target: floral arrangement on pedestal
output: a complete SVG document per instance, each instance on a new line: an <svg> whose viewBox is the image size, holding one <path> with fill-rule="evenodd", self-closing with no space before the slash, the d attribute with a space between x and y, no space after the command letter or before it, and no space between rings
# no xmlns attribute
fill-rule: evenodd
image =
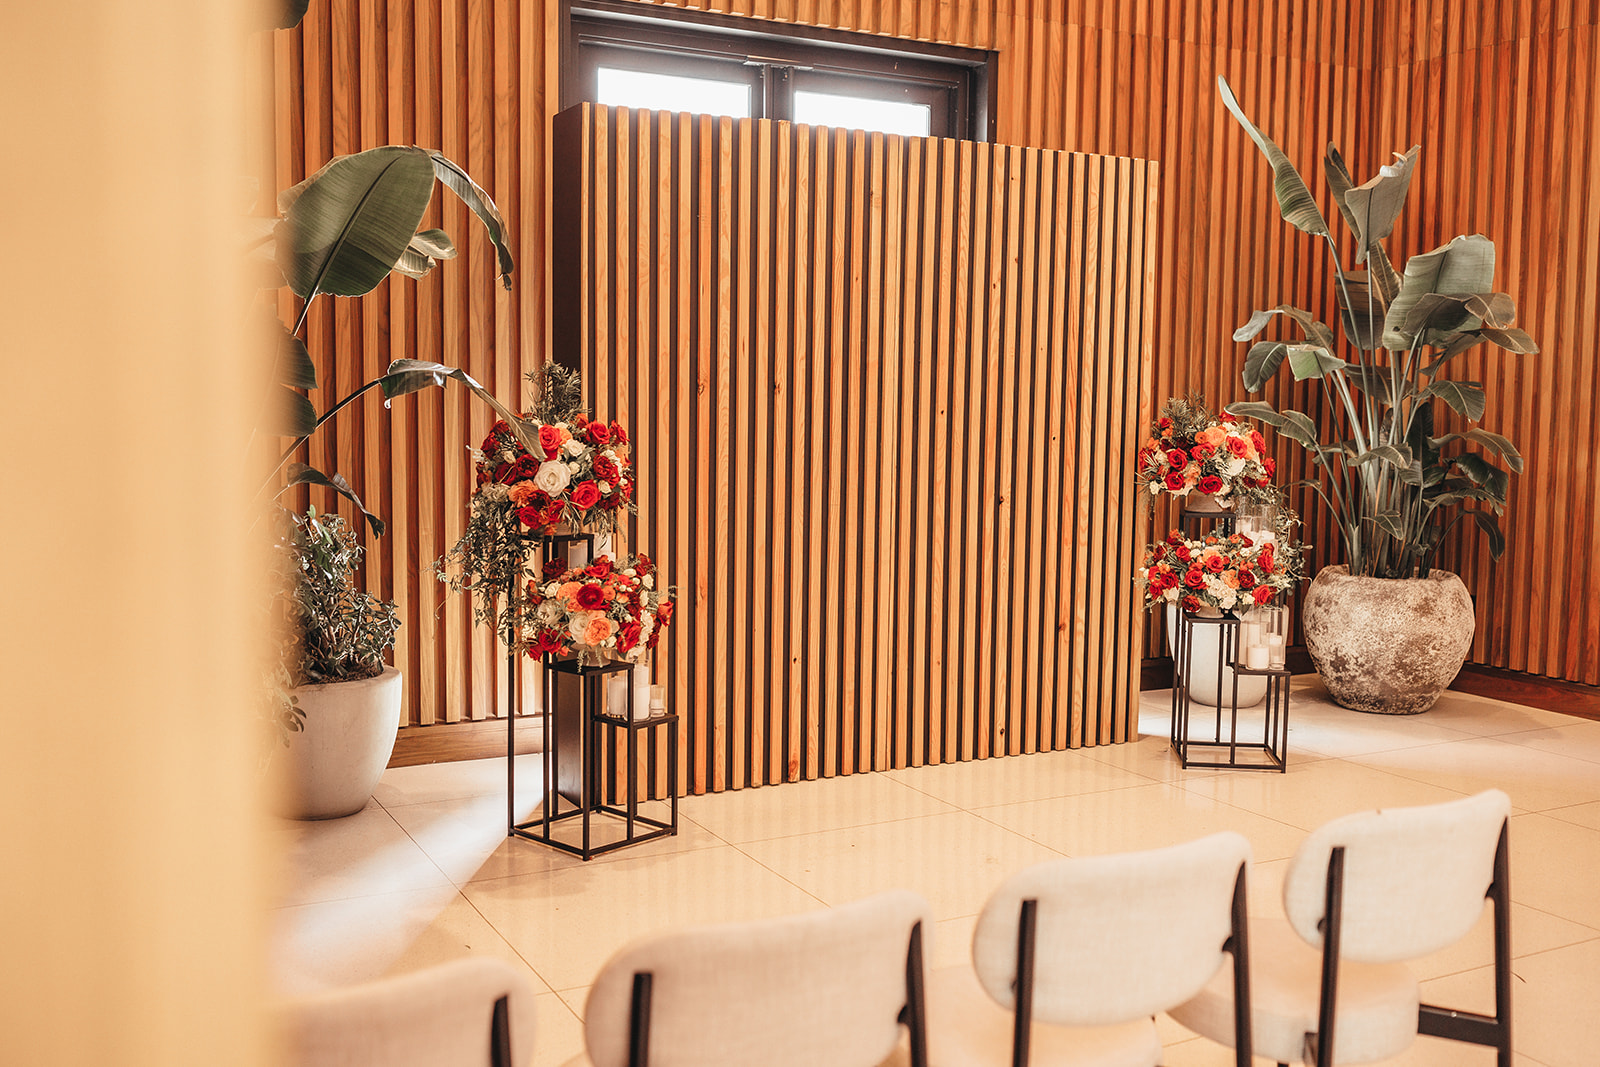
<svg viewBox="0 0 1600 1067"><path fill-rule="evenodd" d="M620 512L633 510L634 483L626 433L621 424L591 421L582 410L582 383L576 372L548 364L541 373L528 376L542 384L535 410L514 425L502 418L496 422L474 453L475 479L467 526L460 539L436 565L437 576L454 591L475 594L475 620L491 626L509 647L523 648L527 606L519 594L528 581L527 556L537 538L568 528L610 533Z"/></svg>
<svg viewBox="0 0 1600 1067"><path fill-rule="evenodd" d="M1303 547L1289 539L1294 519L1281 519L1276 529L1254 533L1213 534L1188 540L1177 530L1146 550L1136 579L1143 589L1145 609L1175 603L1191 614L1209 609L1218 612L1240 611L1267 604L1304 579Z"/></svg>
<svg viewBox="0 0 1600 1067"><path fill-rule="evenodd" d="M1266 442L1261 432L1226 412L1216 415L1208 410L1202 397L1171 398L1161 411L1136 459L1136 478L1148 495L1153 509L1156 498L1163 493L1182 499L1192 492L1215 497L1221 507L1230 507L1235 496L1251 498L1267 495L1276 470L1275 460L1266 455Z"/></svg>
<svg viewBox="0 0 1600 1067"><path fill-rule="evenodd" d="M561 559L548 562L540 581L529 582L522 610L526 649L529 657L576 655L590 662L608 658L637 662L655 648L674 613L674 589L657 587L655 564L642 553L632 560L600 556L585 567L569 569Z"/></svg>

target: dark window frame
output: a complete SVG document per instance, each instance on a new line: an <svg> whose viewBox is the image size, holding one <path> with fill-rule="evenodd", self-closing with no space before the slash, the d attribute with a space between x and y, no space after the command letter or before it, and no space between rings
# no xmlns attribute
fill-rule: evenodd
<svg viewBox="0 0 1600 1067"><path fill-rule="evenodd" d="M758 117L791 118L793 92L798 89L928 104L932 135L991 141L995 125L994 93L996 56L993 52L851 32L613 0L562 0L560 57L561 109L593 99L595 68L601 63L663 73L738 74L752 87L752 114Z"/></svg>

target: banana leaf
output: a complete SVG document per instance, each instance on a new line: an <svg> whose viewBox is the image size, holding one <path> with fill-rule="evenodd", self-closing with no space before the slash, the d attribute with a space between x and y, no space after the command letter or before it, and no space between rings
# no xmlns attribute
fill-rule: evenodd
<svg viewBox="0 0 1600 1067"><path fill-rule="evenodd" d="M1526 464L1519 451L1511 441L1503 436L1480 428L1472 428L1462 433L1450 433L1438 438L1430 439L1435 449L1442 449L1446 445L1456 441L1469 441L1482 446L1499 457L1513 473L1523 473Z"/></svg>
<svg viewBox="0 0 1600 1067"><path fill-rule="evenodd" d="M1226 410L1236 416L1256 419L1274 428L1280 433L1318 454L1322 451L1318 443L1315 423L1306 415L1293 411L1279 412L1267 402L1237 402L1227 406Z"/></svg>
<svg viewBox="0 0 1600 1067"><path fill-rule="evenodd" d="M279 493L298 485L313 485L329 488L352 503L360 512L374 536L381 536L386 529L386 522L368 511L358 495L342 475L336 474L331 477L314 468L302 463L291 463L288 468L288 480Z"/></svg>
<svg viewBox="0 0 1600 1067"><path fill-rule="evenodd" d="M1282 217L1293 226L1309 234L1323 236L1329 234L1328 226L1306 184L1280 147L1256 128L1244 114L1225 78L1218 75L1218 88L1224 104L1246 131L1271 165L1274 175L1274 189Z"/></svg>
<svg viewBox="0 0 1600 1067"><path fill-rule="evenodd" d="M1486 398L1481 383L1476 382L1437 381L1421 392L1423 396L1436 396L1444 400L1452 409L1473 421L1479 421L1485 412Z"/></svg>
<svg viewBox="0 0 1600 1067"><path fill-rule="evenodd" d="M1398 162L1380 168L1378 174L1368 181L1345 192L1344 200L1350 209L1346 216L1357 238L1357 263L1365 262L1370 248L1389 235L1403 206L1420 148L1419 144L1403 155L1394 153Z"/></svg>
<svg viewBox="0 0 1600 1067"><path fill-rule="evenodd" d="M1416 332L1405 329L1412 311L1423 298L1434 293L1469 295L1487 292L1492 288L1495 254L1493 243L1480 235L1458 237L1434 250L1414 256L1408 261L1399 292L1387 313L1383 338L1383 346L1394 351L1411 348Z"/></svg>
<svg viewBox="0 0 1600 1067"><path fill-rule="evenodd" d="M1379 348L1383 322L1387 313L1388 301L1381 293L1372 289L1370 272L1366 271L1342 272L1343 283L1337 289L1346 337L1360 349L1369 351ZM1384 258L1381 253L1373 257L1374 262Z"/></svg>
<svg viewBox="0 0 1600 1067"><path fill-rule="evenodd" d="M453 191L478 217L486 229L496 249L500 279L504 289L510 290L514 262L509 247L505 220L491 198L465 171L438 151L428 151L437 179Z"/></svg>

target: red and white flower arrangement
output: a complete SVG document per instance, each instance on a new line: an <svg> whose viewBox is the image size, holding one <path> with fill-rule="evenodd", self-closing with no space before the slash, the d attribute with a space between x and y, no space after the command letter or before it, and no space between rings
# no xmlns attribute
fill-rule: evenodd
<svg viewBox="0 0 1600 1067"><path fill-rule="evenodd" d="M1215 495L1221 503L1227 504L1235 493L1247 494L1268 489L1276 470L1275 460L1266 454L1266 444L1263 434L1226 412L1214 417L1197 396L1186 400L1173 398L1165 405L1136 459L1136 478L1153 500L1163 492L1182 499L1192 492Z"/></svg>
<svg viewBox="0 0 1600 1067"><path fill-rule="evenodd" d="M539 442L541 455L530 455L504 420L497 421L476 452L476 489L471 506L506 509L514 512L518 522L532 535L541 535L563 524L582 527L613 524L616 512L626 507L635 490L627 450L628 438L621 424L590 421L580 414L570 422L525 424Z"/></svg>
<svg viewBox="0 0 1600 1067"><path fill-rule="evenodd" d="M1303 548L1272 532L1253 537L1240 533L1186 539L1175 530L1167 538L1147 549L1135 579L1143 586L1145 609L1173 603L1192 613L1209 608L1224 612L1265 605L1303 579Z"/></svg>
<svg viewBox="0 0 1600 1067"><path fill-rule="evenodd" d="M549 562L539 580L529 582L524 610L525 642L529 657L582 655L616 658L635 662L655 648L674 613L673 589L658 587L656 565L642 553L637 558L617 560L602 555L587 566L568 570L560 559Z"/></svg>

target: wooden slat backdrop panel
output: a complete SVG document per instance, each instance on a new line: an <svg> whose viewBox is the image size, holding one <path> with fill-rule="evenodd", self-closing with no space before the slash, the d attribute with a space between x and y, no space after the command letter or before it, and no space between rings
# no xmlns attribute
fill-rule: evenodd
<svg viewBox="0 0 1600 1067"><path fill-rule="evenodd" d="M559 315L616 322L610 330L557 330L556 360L582 368L595 412L627 416L638 448L639 506L620 539L658 555L683 604L657 677L679 695L688 789L696 792L1128 738L1139 644L1129 579L1141 520L1122 492L1124 451L1139 435L1149 366L1147 287L1153 282L1153 163L828 130L755 120L688 123L679 115L582 105L556 118L557 144L579 148L556 165L587 177L555 211L578 224L554 248L559 261L585 264L580 291ZM658 380L692 373L714 404L661 404ZM700 477L683 487L671 449L645 443L706 440ZM1074 671L1056 656L1057 638L1072 611L1084 612ZM1078 404L1082 440L1065 442L1047 403ZM1057 329L1072 295L1096 309L1079 336ZM948 376L970 384L965 405L937 406ZM716 285L703 286L673 262L716 263ZM960 569L942 568L936 597L930 564L938 537ZM963 305L965 328L937 340L932 331ZM710 346L653 346L651 337L708 337ZM931 248L975 248L969 264L936 258ZM1061 735L1057 703L1074 708L1078 728ZM668 252L643 236L675 231L681 246ZM960 656L960 672L932 668L933 657ZM660 759L644 754L646 776L660 787ZM630 286L660 286L658 299L633 299ZM1071 575L1062 580L1051 568L1070 557ZM699 228L671 224L699 212ZM813 269L798 270L801 241ZM935 451L936 434L960 440ZM948 501L963 500L964 526Z"/></svg>
<svg viewBox="0 0 1600 1067"><path fill-rule="evenodd" d="M1144 229L1158 268L1143 296L1154 316L1144 340L1154 362L1140 405L1198 388L1216 403L1243 398L1237 378L1244 351L1228 338L1255 306L1287 300L1326 316L1332 299L1320 252L1277 220L1267 168L1217 102L1214 75L1226 74L1244 104L1319 188L1321 146L1332 139L1363 178L1393 150L1423 143L1421 178L1391 243L1397 255L1419 252L1459 232L1483 231L1498 241L1499 277L1547 353L1529 360L1476 353L1461 365L1489 389L1489 422L1529 451L1529 472L1513 482L1508 556L1495 566L1475 543L1458 560L1480 607L1473 661L1600 685L1600 550L1593 409L1600 314L1600 101L1595 100L1596 4L1532 0L1291 0L1213 5L1160 0L1001 4L996 0L679 0L685 8L997 50L997 139L1031 147L1159 160L1158 209ZM471 330L447 339L441 278L387 283L364 301L344 301L313 313L307 335L319 355L350 339L324 373L331 384L355 380L369 356L438 358L461 366L488 365L502 400L521 401L522 376L549 352L550 220L549 120L557 105L559 6L552 0L453 0L467 40L448 107L442 79L440 3L314 1L304 25L256 54L275 107L273 156L255 169L273 191L294 184L339 151L390 142L442 146L444 129L479 128L492 165L476 175L507 213L518 254L515 292L503 294L464 258L440 269L462 273ZM382 500L395 530L372 547L378 588L401 601L407 723L425 724L495 715L495 707L449 705L445 664L458 662L475 695L501 666L474 641L448 648L431 561L444 546L446 481L466 485L466 457L443 454L445 401L434 394L349 412L312 454L356 461L352 479ZM820 359L855 292L840 230L810 226L850 204L855 143L844 137L795 149L793 168L810 179L811 213L794 210L794 270L804 221L808 270L830 282L792 312L811 378L788 386L809 438L792 474L849 493L815 448L821 434L845 434L857 408L833 408L836 373ZM957 593L974 562L959 555L987 529L964 493L968 420L998 400L946 339L986 330L992 308L972 297L936 307L934 397L945 396L944 421L931 424L936 495L928 506L953 524L932 542ZM721 410L711 389L716 330L695 334L694 311L711 306L720 265L692 258L701 214L681 212L672 226L676 271L697 281L680 291L669 347L696 352L694 365L675 365L671 405ZM940 164L937 270L945 293L943 275L989 270L989 202L975 208L959 189L992 150L952 144L930 151ZM976 646L952 600L928 691L968 687ZM846 692L833 635L818 630L803 646L824 672L799 680L805 713ZM676 493L709 480L719 424L705 422L705 440L672 440ZM708 689L713 660L733 650L695 643L705 671L690 662L687 640L673 655L697 709L724 698ZM954 705L940 707L939 757L989 746ZM679 177L709 204L723 172L699 154L678 152ZM1298 497L1319 565L1336 558L1336 538L1320 508ZM1047 401L1067 456L1078 447L1078 397ZM824 768L837 769L841 724L810 720ZM1307 387L1278 383L1267 395L1319 417L1323 400ZM1082 669L1076 625L1068 625L1054 651L1058 674ZM837 561L840 545L808 514L807 551ZM808 619L843 590L801 579ZM1068 288L1061 293L1063 336L1079 336L1085 324ZM679 515L669 541L691 553L699 516ZM683 760L724 760L727 746L702 737ZM716 131L716 123L683 119L673 147ZM1298 449L1278 449L1285 481L1305 473ZM1060 737L1082 727L1082 706L1062 705ZM1057 242L1069 284L1079 247ZM1546 559L1565 560L1557 583L1543 577ZM1532 502L1561 499L1563 522Z"/></svg>

